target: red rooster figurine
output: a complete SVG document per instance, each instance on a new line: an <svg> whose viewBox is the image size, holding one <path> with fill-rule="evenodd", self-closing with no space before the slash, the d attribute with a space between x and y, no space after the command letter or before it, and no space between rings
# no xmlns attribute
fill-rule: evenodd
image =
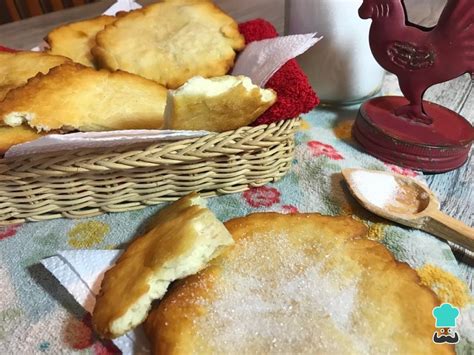
<svg viewBox="0 0 474 355"><path fill-rule="evenodd" d="M467 159L474 136L474 129L470 123L457 113L439 105L422 100L423 96L428 87L456 78L468 72L474 77L474 0L448 0L436 27L427 28L408 22L406 10L403 0L364 0L359 10L359 16L364 19L373 19L369 36L370 47L375 58L384 69L395 74L398 78L401 90L406 98L393 96L381 97L369 100L362 105L353 128L353 136L369 153L388 162L428 172L444 172L461 166Z"/></svg>
<svg viewBox="0 0 474 355"><path fill-rule="evenodd" d="M372 24L369 37L371 48L375 58L384 69L397 75L401 89L410 104L396 110L396 114L427 124L433 123L431 119L423 108L422 98L424 93L430 86L456 78L466 73L474 74L474 5L473 0L449 0L435 28L427 29L407 22L405 6L401 0L365 0L359 10L360 17L364 19L372 18Z"/></svg>

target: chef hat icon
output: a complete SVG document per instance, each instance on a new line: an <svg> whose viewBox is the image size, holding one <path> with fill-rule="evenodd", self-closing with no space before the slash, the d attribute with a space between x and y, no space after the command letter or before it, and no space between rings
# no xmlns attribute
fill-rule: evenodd
<svg viewBox="0 0 474 355"><path fill-rule="evenodd" d="M455 307L448 303L444 303L438 307L435 307L432 312L433 315L436 320L435 326L438 328L456 327L456 319L459 315L459 310Z"/></svg>

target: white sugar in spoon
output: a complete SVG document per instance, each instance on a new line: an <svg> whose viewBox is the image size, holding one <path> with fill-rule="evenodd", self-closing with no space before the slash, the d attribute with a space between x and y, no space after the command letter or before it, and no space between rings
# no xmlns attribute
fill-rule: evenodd
<svg viewBox="0 0 474 355"><path fill-rule="evenodd" d="M425 231L448 241L461 245L469 250L474 252L474 229L440 211L440 205L437 199L429 189L421 183L413 179L400 175L378 171L358 169L346 169L342 172L352 194L365 208L373 213L382 217L407 226Z"/></svg>

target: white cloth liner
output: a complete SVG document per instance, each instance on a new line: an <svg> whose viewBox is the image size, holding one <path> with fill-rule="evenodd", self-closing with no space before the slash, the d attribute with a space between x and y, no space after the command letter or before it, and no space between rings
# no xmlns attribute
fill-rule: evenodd
<svg viewBox="0 0 474 355"><path fill-rule="evenodd" d="M35 140L11 147L5 154L5 159L13 159L24 156L49 153L61 151L67 151L79 149L93 148L97 149L131 145L139 143L152 143L170 141L174 141L200 137L207 135L210 132L202 131L183 131L161 130L124 130L122 131L90 132L84 133L83 132L64 135L58 134L53 134L45 136Z"/></svg>

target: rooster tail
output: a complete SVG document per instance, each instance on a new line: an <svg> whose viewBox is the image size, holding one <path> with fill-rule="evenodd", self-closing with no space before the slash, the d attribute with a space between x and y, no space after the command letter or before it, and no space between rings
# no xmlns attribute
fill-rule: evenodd
<svg viewBox="0 0 474 355"><path fill-rule="evenodd" d="M441 15L437 26L434 31L442 40L451 42L453 48L457 48L458 54L461 56L466 68L467 68L466 72L471 73L471 79L474 75L474 7L472 3L473 0L449 0Z"/></svg>
<svg viewBox="0 0 474 355"><path fill-rule="evenodd" d="M474 18L474 9L472 5L472 0L448 0L448 1L442 13L438 22L437 29L444 31L449 31L444 33L450 32L456 35L466 31L467 29L469 33L472 29L471 25L473 24Z"/></svg>

